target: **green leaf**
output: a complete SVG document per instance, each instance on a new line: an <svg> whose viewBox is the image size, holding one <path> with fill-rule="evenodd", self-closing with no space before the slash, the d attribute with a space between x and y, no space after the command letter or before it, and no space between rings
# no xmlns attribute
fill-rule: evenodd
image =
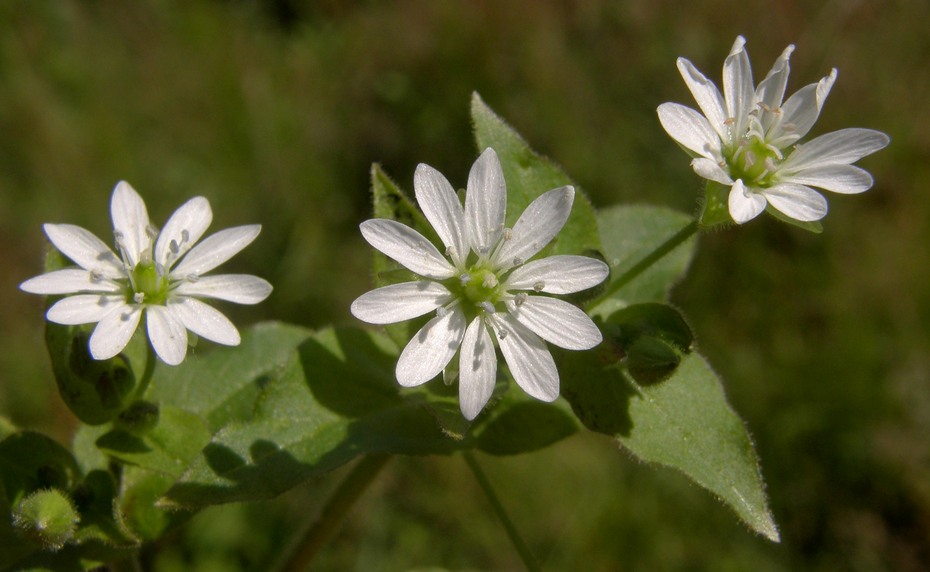
<svg viewBox="0 0 930 572"><path fill-rule="evenodd" d="M696 244L694 237L688 234L694 221L690 216L667 208L639 205L620 205L599 211L598 224L606 260L611 269L611 275L605 290L610 293L602 297L592 310L593 314L605 317L619 308L641 302L665 301L672 286L683 277L692 259ZM686 239L643 270L639 264L674 238L686 235ZM641 273L630 275L641 269Z"/></svg>
<svg viewBox="0 0 930 572"><path fill-rule="evenodd" d="M560 352L560 366L563 376L563 395L571 404L577 416L589 429L611 435L638 458L675 468L711 492L730 507L755 531L774 541L779 541L779 534L768 508L762 479L753 445L745 426L727 402L720 381L703 358L695 352L683 356L673 374L665 381L648 385L638 385L618 368L610 365L611 356L602 349L594 352Z"/></svg>
<svg viewBox="0 0 930 572"><path fill-rule="evenodd" d="M177 407L198 415L205 420L209 430L214 431L232 422L249 420L252 416L256 405L269 381L284 365L295 348L310 336L310 330L280 323L269 322L256 325L243 332L241 344L235 347L217 347L201 358L189 359L174 368L158 364L146 398L155 403Z"/></svg>
<svg viewBox="0 0 930 572"><path fill-rule="evenodd" d="M512 384L505 398L516 401L504 406L499 405L492 410L490 420L476 428L475 441L477 448L483 452L495 455L514 455L542 449L574 434L579 428L579 422L557 403L552 404L528 399Z"/></svg>
<svg viewBox="0 0 930 572"><path fill-rule="evenodd" d="M286 365L272 374L264 397L250 422L232 424L219 431L179 481L169 490L159 504L171 507L192 507L273 497L310 477L330 470L366 453L378 452L400 454L448 454L464 446L463 442L449 437L442 431L420 395L415 400L421 403L407 403L401 396L392 374L398 348L386 336L357 329L325 329L305 341L297 352L292 352Z"/></svg>
<svg viewBox="0 0 930 572"><path fill-rule="evenodd" d="M623 363L632 377L640 384L650 384L659 382L671 375L680 363L680 354L690 352L693 341L693 333L679 312L672 307L657 303L644 303L627 307L613 313L606 321L604 329L610 343L617 344L617 354L623 356Z"/></svg>
<svg viewBox="0 0 930 572"><path fill-rule="evenodd" d="M0 478L9 501L14 504L22 497L36 490L54 487L65 490L71 489L80 479L80 469L69 451L57 442L41 433L29 431L23 431L7 436L0 444Z"/></svg>
<svg viewBox="0 0 930 572"><path fill-rule="evenodd" d="M102 435L96 442L98 448L108 455L122 462L177 478L181 475L188 465L210 440L211 434L199 416L170 406L162 406L156 426L142 435L137 434L124 429L116 428Z"/></svg>
<svg viewBox="0 0 930 572"><path fill-rule="evenodd" d="M487 105L478 94L474 92L471 103L471 114L476 142L479 153L489 147L493 148L499 157L507 186L507 224L511 227L530 203L545 192L566 185L575 186L575 200L570 217L548 251L553 254L589 254L601 251L601 243L597 230L598 224L593 207L581 189L555 164L533 151L521 136L492 110Z"/></svg>

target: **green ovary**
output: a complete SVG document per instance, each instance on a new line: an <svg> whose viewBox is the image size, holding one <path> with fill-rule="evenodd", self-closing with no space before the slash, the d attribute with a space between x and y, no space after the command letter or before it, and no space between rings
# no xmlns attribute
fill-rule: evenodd
<svg viewBox="0 0 930 572"><path fill-rule="evenodd" d="M732 180L741 179L744 183L760 186L766 186L773 170L771 167L781 159L780 155L759 138L754 137L740 145L727 161Z"/></svg>
<svg viewBox="0 0 930 572"><path fill-rule="evenodd" d="M477 305L487 301L493 304L500 298L501 293L501 286L495 273L485 268L474 268L464 275L459 281L462 289L463 297Z"/></svg>
<svg viewBox="0 0 930 572"><path fill-rule="evenodd" d="M168 290L168 282L166 278L159 273L154 262L141 262L133 269L132 276L133 291L131 294L135 302L143 302L147 304L164 304L167 298ZM139 294L142 294L142 300L135 299Z"/></svg>

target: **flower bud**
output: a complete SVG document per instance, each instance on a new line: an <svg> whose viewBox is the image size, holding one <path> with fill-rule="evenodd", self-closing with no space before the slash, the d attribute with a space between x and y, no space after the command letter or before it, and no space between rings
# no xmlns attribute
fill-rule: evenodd
<svg viewBox="0 0 930 572"><path fill-rule="evenodd" d="M69 498L58 489L46 489L37 491L23 499L17 506L13 513L12 522L16 529L23 535L36 544L49 551L58 551L71 539L81 518Z"/></svg>

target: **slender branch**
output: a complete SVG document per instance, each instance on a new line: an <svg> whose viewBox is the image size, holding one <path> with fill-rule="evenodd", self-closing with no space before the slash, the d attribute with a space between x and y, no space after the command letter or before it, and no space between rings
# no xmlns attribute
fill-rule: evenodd
<svg viewBox="0 0 930 572"><path fill-rule="evenodd" d="M503 505L476 459L468 450L462 454L465 460L483 491L486 495L512 543L519 554L526 569L530 572L539 572L541 568L509 517Z"/></svg>
<svg viewBox="0 0 930 572"><path fill-rule="evenodd" d="M147 342L147 355L145 368L137 386L135 392L136 399L143 399L147 390L154 372L157 359L153 348L149 342Z"/></svg>
<svg viewBox="0 0 930 572"><path fill-rule="evenodd" d="M373 481L392 456L388 454L369 454L356 464L329 499L316 520L291 550L290 556L274 569L290 572L301 572L308 570L313 559L321 549L337 532L343 520L354 504Z"/></svg>
<svg viewBox="0 0 930 572"><path fill-rule="evenodd" d="M600 295L590 302L589 306L595 307L607 299L648 269L658 261L683 243L699 230L699 221L695 219L668 239L630 268L618 278L610 283Z"/></svg>

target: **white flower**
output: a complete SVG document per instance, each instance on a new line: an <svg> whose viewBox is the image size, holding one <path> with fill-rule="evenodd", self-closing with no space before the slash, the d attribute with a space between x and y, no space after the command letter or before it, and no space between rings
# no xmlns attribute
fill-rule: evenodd
<svg viewBox="0 0 930 572"><path fill-rule="evenodd" d="M789 71L789 58L794 49L792 44L786 48L763 81L755 88L744 38L740 36L736 40L723 66L723 93L685 58L679 58L676 65L703 113L676 103L664 103L657 108L660 122L669 135L695 156L691 166L701 177L729 186L729 212L735 222L742 224L759 215L768 204L788 217L801 221L819 221L827 212L827 201L813 187L844 194L864 192L873 185L871 174L851 163L884 147L891 141L886 134L869 129L849 128L822 135L802 145L797 142L812 128L837 75L836 69L817 83L808 85L783 102Z"/></svg>
<svg viewBox="0 0 930 572"><path fill-rule="evenodd" d="M91 355L98 360L113 358L125 348L144 314L149 339L157 355L167 364L178 365L186 355L189 330L202 337L224 345L236 345L241 341L237 329L224 315L198 298L212 298L244 304L255 304L265 299L273 289L267 281L251 275L205 275L249 245L260 233L260 225L241 226L222 230L206 238L195 247L212 220L212 212L207 198L195 197L176 210L160 233L151 225L143 200L127 182L118 182L111 198L111 212L118 257L105 243L84 228L66 224L44 224L45 233L56 248L79 266L50 272L25 281L19 287L26 292L49 295L69 295L48 308L47 319L56 323L70 325L97 323L89 341Z"/></svg>
<svg viewBox="0 0 930 572"><path fill-rule="evenodd" d="M437 376L459 354L458 379L461 412L468 420L474 419L489 400L495 383L497 366L495 338L517 384L536 399L553 402L559 395L559 376L553 359L543 339L562 348L577 350L593 348L603 340L600 331L582 310L564 301L543 294L567 294L591 288L606 279L609 267L599 260L575 255L557 255L529 261L555 237L569 216L575 191L568 185L543 194L529 205L512 229L505 228L506 187L498 157L490 147L475 162L469 174L464 207L444 175L424 164L417 166L414 181L416 199L445 247L445 255L417 231L393 220L373 219L361 223L362 236L373 246L424 279L378 288L354 300L350 311L361 320L375 324L387 324L408 320L436 310L436 314L405 347L395 368L399 384L408 387L420 385Z"/></svg>

